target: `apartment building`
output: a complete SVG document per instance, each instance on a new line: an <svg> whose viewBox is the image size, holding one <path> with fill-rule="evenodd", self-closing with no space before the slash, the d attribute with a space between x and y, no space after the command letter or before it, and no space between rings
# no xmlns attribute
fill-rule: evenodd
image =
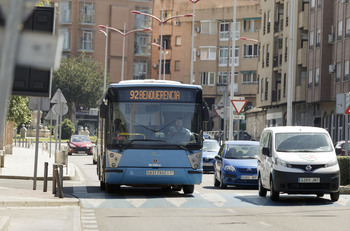
<svg viewBox="0 0 350 231"><path fill-rule="evenodd" d="M152 27L150 19L144 16L131 14L131 10L136 10L146 13L152 13L153 0L52 0L57 3L58 16L57 17L57 33L64 35L63 56L69 57L78 55L84 53L95 61L104 65L105 61L106 36L99 31L98 25L107 25L118 30L123 33L136 29ZM120 33L110 30L109 29L107 41L107 53L106 57L107 67L111 82L119 82L122 78L121 74L123 53L123 47L125 47L124 62L124 72L123 79L143 79L150 78L151 40L151 34L144 32L137 32L128 34L125 38L125 45L123 46L123 37Z"/></svg>
<svg viewBox="0 0 350 231"><path fill-rule="evenodd" d="M309 5L309 1L303 0L296 1L286 0L260 0L262 19L262 25L259 36L260 46L260 58L258 64L258 78L259 84L257 98L256 102L258 107L263 108L266 112L265 126L277 126L286 125L287 119L288 82L291 72L289 68L292 67L292 77L293 83L292 87L293 117L293 125L306 125L311 123L310 118L313 118L314 108L310 108L310 105L306 104L306 86L307 66L308 62L307 55L308 47ZM294 14L291 15L291 3L294 3ZM291 40L291 31L294 37Z"/></svg>
<svg viewBox="0 0 350 231"><path fill-rule="evenodd" d="M257 89L257 70L259 45L257 41L261 24L261 16L259 12L259 0L237 0L235 55L234 63L232 60L232 43L233 11L234 1L217 0L219 1L200 1L195 4L193 64L193 83L202 86L204 97L211 110L212 123L205 129L212 130L224 129L222 120L213 110L223 107L225 98L229 101L225 94L229 96L231 83L230 79L232 62L235 66L234 93L235 97L245 97L249 106L255 106L255 100ZM152 41L158 43L162 31L163 39L162 47L166 47L165 68L161 67L161 75L159 75L159 48L152 46L152 78L158 79L177 80L186 83L190 83L191 61L192 17L178 17L163 24L163 30L160 23L154 23ZM163 11L163 19L181 15L191 14L193 10L193 2L186 0L154 0L154 15L160 19ZM247 37L247 40L239 39Z"/></svg>
<svg viewBox="0 0 350 231"><path fill-rule="evenodd" d="M329 1L323 0L310 0L310 15L309 20L310 24L309 33L308 56L308 68L306 96L306 102L315 108L315 112L314 116L317 120L313 124L322 127L328 130L334 141L344 140L345 130L349 127L345 122L345 114L337 114L336 95L350 92L349 72L350 52L350 4L348 0L333 0Z"/></svg>

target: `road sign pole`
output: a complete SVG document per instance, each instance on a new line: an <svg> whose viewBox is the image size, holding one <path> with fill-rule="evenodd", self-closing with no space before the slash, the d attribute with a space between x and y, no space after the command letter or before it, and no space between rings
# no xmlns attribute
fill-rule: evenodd
<svg viewBox="0 0 350 231"><path fill-rule="evenodd" d="M0 84L1 88L0 95L0 108L3 110L0 110L0 131L4 131L4 129L8 107L8 99L12 88L15 64L19 38L20 34L19 29L18 29L22 22L22 17L24 5L22 0L11 0L9 12L7 16L5 28L4 39L2 46L2 52L0 58ZM0 143L2 143L3 132L0 132Z"/></svg>

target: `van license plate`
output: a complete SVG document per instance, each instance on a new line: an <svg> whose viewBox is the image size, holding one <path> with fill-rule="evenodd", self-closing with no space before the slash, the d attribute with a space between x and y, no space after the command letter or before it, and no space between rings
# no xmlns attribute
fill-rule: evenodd
<svg viewBox="0 0 350 231"><path fill-rule="evenodd" d="M320 183L320 178L298 178L298 182L301 183Z"/></svg>
<svg viewBox="0 0 350 231"><path fill-rule="evenodd" d="M170 175L174 175L174 171L166 171L152 170L148 170L147 172L146 170L146 175L164 175L168 176Z"/></svg>

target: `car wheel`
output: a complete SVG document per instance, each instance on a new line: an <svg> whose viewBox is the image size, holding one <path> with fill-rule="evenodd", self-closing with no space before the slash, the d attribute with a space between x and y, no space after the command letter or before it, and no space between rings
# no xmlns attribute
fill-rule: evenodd
<svg viewBox="0 0 350 231"><path fill-rule="evenodd" d="M194 191L194 185L185 185L184 184L183 189L184 194L192 194Z"/></svg>
<svg viewBox="0 0 350 231"><path fill-rule="evenodd" d="M275 191L274 186L273 180L271 178L270 185L270 197L272 201L278 201L279 199L279 192Z"/></svg>
<svg viewBox="0 0 350 231"><path fill-rule="evenodd" d="M266 197L267 193L267 190L264 188L262 184L260 175L259 174L258 181L258 188L259 196L262 197Z"/></svg>
<svg viewBox="0 0 350 231"><path fill-rule="evenodd" d="M227 184L222 183L224 182L224 179L221 173L220 175L220 185L219 185L221 189L226 189L227 188Z"/></svg>
<svg viewBox="0 0 350 231"><path fill-rule="evenodd" d="M216 177L215 173L213 174L214 176L214 185L215 187L219 187L220 186L220 182Z"/></svg>
<svg viewBox="0 0 350 231"><path fill-rule="evenodd" d="M316 194L318 198L322 198L324 195L324 193L320 193Z"/></svg>
<svg viewBox="0 0 350 231"><path fill-rule="evenodd" d="M339 192L339 191L335 193L330 193L331 200L334 201L334 202L339 200L340 193Z"/></svg>

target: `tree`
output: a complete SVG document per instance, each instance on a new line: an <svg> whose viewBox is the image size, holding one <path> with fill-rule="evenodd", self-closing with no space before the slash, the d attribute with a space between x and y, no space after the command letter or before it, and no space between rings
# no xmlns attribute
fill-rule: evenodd
<svg viewBox="0 0 350 231"><path fill-rule="evenodd" d="M7 118L8 121L13 121L15 125L16 126L17 126L22 123L25 123L30 122L31 118L30 111L28 107L28 99L27 97L17 96L11 96L9 104L9 106Z"/></svg>
<svg viewBox="0 0 350 231"><path fill-rule="evenodd" d="M75 127L73 123L67 118L62 122L62 134L61 138L64 139L69 139L71 136L75 131Z"/></svg>
<svg viewBox="0 0 350 231"><path fill-rule="evenodd" d="M77 57L67 58L63 58L59 69L53 72L53 93L55 93L58 88L60 88L67 101L69 109L68 115L71 119L74 124L75 122L75 113L77 105L91 108L97 106L97 101L101 98L103 91L104 75L104 71L102 65L94 62L83 54Z"/></svg>
<svg viewBox="0 0 350 231"><path fill-rule="evenodd" d="M39 0L36 5L37 6L43 7L46 6L51 6L54 4L50 1L52 0Z"/></svg>

